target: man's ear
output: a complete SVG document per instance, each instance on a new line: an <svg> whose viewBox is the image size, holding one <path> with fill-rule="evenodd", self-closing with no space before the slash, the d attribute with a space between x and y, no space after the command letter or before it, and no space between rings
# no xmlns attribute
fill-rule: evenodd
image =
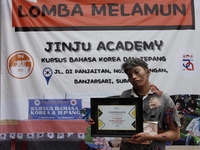
<svg viewBox="0 0 200 150"><path fill-rule="evenodd" d="M146 72L149 77L151 72L150 70L151 69L147 69Z"/></svg>

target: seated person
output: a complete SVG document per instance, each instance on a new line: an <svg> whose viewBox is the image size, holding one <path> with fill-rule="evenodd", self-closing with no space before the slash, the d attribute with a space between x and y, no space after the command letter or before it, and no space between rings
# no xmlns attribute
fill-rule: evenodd
<svg viewBox="0 0 200 150"><path fill-rule="evenodd" d="M186 107L186 111L185 112L190 115L197 115L197 113L195 111L197 107L197 104L196 99L199 97L196 95L191 95L188 102L187 101Z"/></svg>
<svg viewBox="0 0 200 150"><path fill-rule="evenodd" d="M199 127L200 128L199 126L200 118L194 118L189 124L186 129L187 132L188 130L189 134L186 139L186 145L200 145L200 131Z"/></svg>

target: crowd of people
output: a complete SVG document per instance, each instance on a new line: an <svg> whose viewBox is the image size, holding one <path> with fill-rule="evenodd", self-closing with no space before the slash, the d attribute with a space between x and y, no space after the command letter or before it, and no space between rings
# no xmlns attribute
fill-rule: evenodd
<svg viewBox="0 0 200 150"><path fill-rule="evenodd" d="M174 101L178 114L181 124L181 128L180 126L182 144L187 145L200 145L200 109L197 102L199 99L198 95L179 95L177 96L171 96L171 97ZM172 144L177 145L180 143L175 142Z"/></svg>

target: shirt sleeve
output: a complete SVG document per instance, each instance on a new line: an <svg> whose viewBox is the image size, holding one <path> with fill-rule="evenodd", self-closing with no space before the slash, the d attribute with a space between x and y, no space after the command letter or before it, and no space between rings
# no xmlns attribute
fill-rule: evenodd
<svg viewBox="0 0 200 150"><path fill-rule="evenodd" d="M192 131L195 124L195 119L193 119L189 124L186 129L186 131Z"/></svg>
<svg viewBox="0 0 200 150"><path fill-rule="evenodd" d="M181 127L180 118L179 118L177 110L173 101L167 94L164 94L165 99L167 100L166 108L165 112L166 111L165 121L166 119L167 121L168 117L173 118L173 119L179 127ZM168 116L171 115L173 116Z"/></svg>

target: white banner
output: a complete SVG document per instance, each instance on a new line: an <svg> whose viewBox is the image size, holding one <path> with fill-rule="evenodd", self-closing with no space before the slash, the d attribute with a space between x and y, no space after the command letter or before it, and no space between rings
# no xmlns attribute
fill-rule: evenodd
<svg viewBox="0 0 200 150"><path fill-rule="evenodd" d="M28 119L28 105L29 99L82 99L83 107L90 107L90 97L104 97L118 95L124 90L131 88L131 84L128 83L127 77L121 70L121 64L130 57L139 57L148 63L151 70L150 81L160 89L171 95L180 94L199 94L200 77L200 53L199 49L200 45L199 39L200 31L200 0L176 1L170 2L170 7L163 1L154 1L151 3L146 2L139 4L134 1L130 4L131 12L126 9L128 6L123 1L112 6L107 6L102 3L98 5L94 5L97 1L85 5L79 1L75 2L64 0L48 3L48 0L27 1L17 0L1 0L1 7L2 16L1 23L1 107L0 120L10 119L23 120ZM93 14L89 14L90 10L85 10L90 4ZM104 7L110 9L110 11L101 12L100 5L103 11ZM81 20L80 17L88 17L88 20ZM110 26L106 21L113 19ZM105 16L105 21L98 20ZM133 17L132 22L129 22L129 17ZM143 21L148 16L150 20ZM117 21L117 17L123 20ZM172 21L167 17L171 16ZM55 3L54 8L51 3ZM165 7L164 12L161 8ZM181 17L182 21L177 18ZM140 20L135 19L137 16Z"/></svg>

